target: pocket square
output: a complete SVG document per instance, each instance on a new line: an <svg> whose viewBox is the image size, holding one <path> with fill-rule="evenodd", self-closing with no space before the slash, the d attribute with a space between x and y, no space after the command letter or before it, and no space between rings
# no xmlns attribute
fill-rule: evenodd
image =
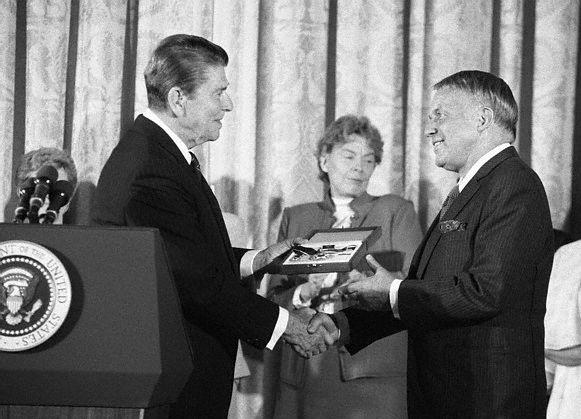
<svg viewBox="0 0 581 419"><path fill-rule="evenodd" d="M456 220L448 220L440 222L439 223L439 229L442 234L448 233L452 231L463 231L466 229L467 223Z"/></svg>

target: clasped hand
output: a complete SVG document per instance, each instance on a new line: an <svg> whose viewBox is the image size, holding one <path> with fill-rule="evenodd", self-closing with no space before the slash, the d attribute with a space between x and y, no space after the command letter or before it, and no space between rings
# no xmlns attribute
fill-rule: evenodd
<svg viewBox="0 0 581 419"><path fill-rule="evenodd" d="M325 352L328 348L336 343L340 336L340 332L331 318L327 315L323 313L318 313L314 310L310 308L302 308L291 312L289 318L288 324L283 336L285 342L291 345L294 350L301 356L305 358L310 358L315 355Z"/></svg>
<svg viewBox="0 0 581 419"><path fill-rule="evenodd" d="M331 346L337 343L340 337L340 332L332 318L328 315L309 308L303 308L290 313L289 321L283 338L301 356L308 358L326 351ZM369 276L356 272L351 272L347 281L339 287L338 292L349 299L355 300L359 308L372 311L380 311L391 310L390 299L390 287L396 277L395 273L387 271L372 256L368 255L367 261L374 274Z"/></svg>

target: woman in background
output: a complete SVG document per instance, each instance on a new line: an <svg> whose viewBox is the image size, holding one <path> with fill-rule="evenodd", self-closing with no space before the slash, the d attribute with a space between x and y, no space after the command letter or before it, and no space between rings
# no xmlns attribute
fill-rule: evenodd
<svg viewBox="0 0 581 419"><path fill-rule="evenodd" d="M381 236L368 251L375 252L398 251L403 255L402 278L404 277L414 252L423 237L412 202L395 195L371 196L366 191L370 177L382 158L383 144L379 132L366 117L346 115L333 122L326 130L317 147L317 155L320 172L319 176L326 186L324 201L299 205L284 209L279 234L279 241L291 237L303 237L315 229L381 226ZM333 347L321 355L308 359L299 358L286 344L282 346L279 387L275 404L275 418L357 418L364 417L407 418L406 381L407 349L407 331L377 341L352 357L344 347ZM307 307L329 313L341 310L347 304L336 291L337 287L350 276L361 275L357 270L346 274L314 274L302 276L272 276L269 294L272 300L291 310Z"/></svg>

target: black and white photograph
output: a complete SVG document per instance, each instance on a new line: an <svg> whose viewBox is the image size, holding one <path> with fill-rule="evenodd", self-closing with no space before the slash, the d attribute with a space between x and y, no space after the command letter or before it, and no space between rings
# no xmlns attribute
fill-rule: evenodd
<svg viewBox="0 0 581 419"><path fill-rule="evenodd" d="M449 419L574 419L581 418L581 4L580 0L0 0L0 419L189 419Z"/></svg>

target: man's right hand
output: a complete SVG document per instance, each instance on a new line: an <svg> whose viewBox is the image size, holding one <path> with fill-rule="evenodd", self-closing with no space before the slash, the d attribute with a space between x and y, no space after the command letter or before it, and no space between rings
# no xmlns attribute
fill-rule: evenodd
<svg viewBox="0 0 581 419"><path fill-rule="evenodd" d="M290 313L288 324L283 336L284 341L292 346L295 351L302 357L307 358L317 355L326 351L328 346L332 345L338 337L338 332L335 327L335 332L331 332L325 327L313 331L312 333L307 330L309 323L316 311L309 308L302 308L304 309L295 310Z"/></svg>
<svg viewBox="0 0 581 419"><path fill-rule="evenodd" d="M341 335L340 331L333 320L329 315L322 312L318 312L317 314L312 317L309 324L307 329L309 333L314 333L322 331L324 333L327 346L331 346L336 344L339 339Z"/></svg>

